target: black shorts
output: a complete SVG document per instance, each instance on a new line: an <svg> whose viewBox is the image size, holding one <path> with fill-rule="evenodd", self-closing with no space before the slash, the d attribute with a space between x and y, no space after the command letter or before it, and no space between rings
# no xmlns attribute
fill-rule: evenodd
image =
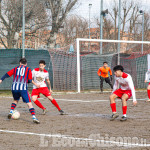
<svg viewBox="0 0 150 150"><path fill-rule="evenodd" d="M103 83L104 79L106 83L111 83L110 78L109 77L105 78L104 78L100 76L100 79Z"/></svg>

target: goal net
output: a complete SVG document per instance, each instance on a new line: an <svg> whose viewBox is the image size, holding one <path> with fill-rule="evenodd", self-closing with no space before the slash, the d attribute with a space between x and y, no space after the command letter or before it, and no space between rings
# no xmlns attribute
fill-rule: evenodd
<svg viewBox="0 0 150 150"><path fill-rule="evenodd" d="M77 39L76 43L75 43L64 48L54 49L49 49L51 57L53 68L53 89L57 91L77 91L79 92L85 90L100 90L100 80L97 74L98 69L102 66L104 61L107 61L112 70L115 65L120 64L125 68L125 72L131 74L136 88L144 88L147 86L144 82L145 78L145 74L147 70L147 56L150 52L150 42L144 41L145 42L137 41L126 41L110 40L88 39ZM111 90L108 84L104 83L104 90ZM100 47L101 43L102 41L102 47ZM73 47L71 50L71 46Z"/></svg>

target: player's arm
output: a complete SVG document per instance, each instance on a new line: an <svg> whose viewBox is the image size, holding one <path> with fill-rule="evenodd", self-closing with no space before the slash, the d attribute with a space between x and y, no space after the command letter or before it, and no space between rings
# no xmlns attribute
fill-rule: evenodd
<svg viewBox="0 0 150 150"><path fill-rule="evenodd" d="M115 80L115 84L114 82L112 93L118 89L119 85L119 84L117 80Z"/></svg>
<svg viewBox="0 0 150 150"><path fill-rule="evenodd" d="M50 80L49 79L49 73L47 73L45 78L49 89L50 91L50 93L52 93Z"/></svg>
<svg viewBox="0 0 150 150"><path fill-rule="evenodd" d="M50 80L48 79L46 79L46 81L48 85L48 87L50 91L50 93L52 93Z"/></svg>
<svg viewBox="0 0 150 150"><path fill-rule="evenodd" d="M35 82L34 83L34 79L32 79L32 84L33 84L38 88L40 88L40 85Z"/></svg>
<svg viewBox="0 0 150 150"><path fill-rule="evenodd" d="M3 76L2 77L0 81L1 84L2 82L5 78L7 78L11 77L14 73L14 67L13 69L9 71Z"/></svg>
<svg viewBox="0 0 150 150"><path fill-rule="evenodd" d="M30 68L29 70L28 79L28 83L32 83L32 72Z"/></svg>
<svg viewBox="0 0 150 150"><path fill-rule="evenodd" d="M100 75L101 77L101 68L99 68L97 73L99 77Z"/></svg>
<svg viewBox="0 0 150 150"><path fill-rule="evenodd" d="M133 105L136 105L137 103L135 92L135 90L132 78L131 76L128 76L127 79L128 84L130 89L131 89L133 100Z"/></svg>
<svg viewBox="0 0 150 150"><path fill-rule="evenodd" d="M145 84L148 80L148 75L150 72L148 70L145 75Z"/></svg>
<svg viewBox="0 0 150 150"><path fill-rule="evenodd" d="M112 80L112 72L110 68L109 69L110 76L111 82Z"/></svg>
<svg viewBox="0 0 150 150"><path fill-rule="evenodd" d="M39 87L41 86L34 81L35 75L35 71L33 69L32 74L32 84L34 84L37 88L41 88Z"/></svg>

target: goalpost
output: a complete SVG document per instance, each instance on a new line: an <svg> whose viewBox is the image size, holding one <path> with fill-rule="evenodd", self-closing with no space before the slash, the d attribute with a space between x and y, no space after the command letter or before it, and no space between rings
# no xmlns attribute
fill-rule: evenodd
<svg viewBox="0 0 150 150"><path fill-rule="evenodd" d="M149 47L150 42L148 41L134 41L118 40L110 40L102 39L104 40L98 39L88 39L82 38L78 38L76 39L77 49L77 92L80 93L81 89L81 81L80 72L81 74L80 69L81 69L80 66L80 42L99 42L99 44L102 43L118 43L133 44L137 44L137 45L139 49L139 44L148 44ZM114 54L117 54L118 64L120 64L120 51L118 51ZM103 56L103 53L102 55L98 54L100 55L98 56ZM125 48L125 45L124 46ZM149 52L150 54L150 51Z"/></svg>

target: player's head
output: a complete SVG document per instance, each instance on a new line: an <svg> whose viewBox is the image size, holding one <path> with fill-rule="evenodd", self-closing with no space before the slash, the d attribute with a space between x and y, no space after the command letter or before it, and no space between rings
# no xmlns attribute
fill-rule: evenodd
<svg viewBox="0 0 150 150"><path fill-rule="evenodd" d="M43 71L46 65L45 61L44 60L40 60L39 63L39 67L40 71Z"/></svg>
<svg viewBox="0 0 150 150"><path fill-rule="evenodd" d="M27 65L27 61L26 58L21 58L19 62L21 66L22 65Z"/></svg>
<svg viewBox="0 0 150 150"><path fill-rule="evenodd" d="M108 64L105 60L105 62L103 62L103 66L106 67L108 66Z"/></svg>
<svg viewBox="0 0 150 150"><path fill-rule="evenodd" d="M123 66L119 65L118 65L113 68L114 72L114 73L116 76L117 77L121 77L124 70Z"/></svg>

